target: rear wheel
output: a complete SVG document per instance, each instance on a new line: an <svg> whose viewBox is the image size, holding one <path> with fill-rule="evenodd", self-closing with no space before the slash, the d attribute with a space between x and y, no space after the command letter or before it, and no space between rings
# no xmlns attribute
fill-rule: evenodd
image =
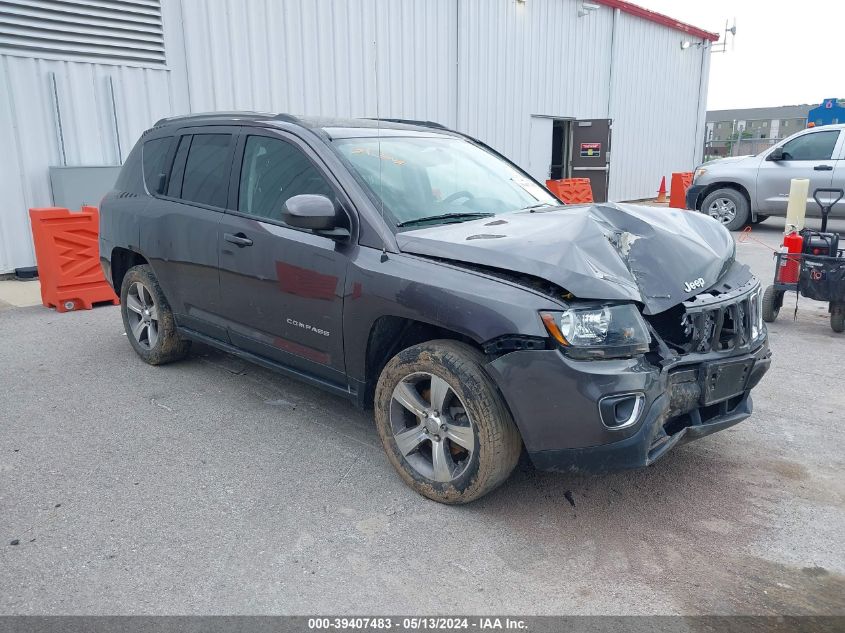
<svg viewBox="0 0 845 633"><path fill-rule="evenodd" d="M774 322L777 318L779 311L783 304L784 292L776 290L774 286L768 286L764 292L762 300L762 316L764 321L768 323Z"/></svg>
<svg viewBox="0 0 845 633"><path fill-rule="evenodd" d="M712 192L705 197L700 210L709 215L721 223L729 230L734 231L739 230L748 223L750 217L749 202L740 191L730 188L721 188Z"/></svg>
<svg viewBox="0 0 845 633"><path fill-rule="evenodd" d="M830 321L832 330L837 333L842 333L845 329L845 305L841 304L838 304L831 307Z"/></svg>
<svg viewBox="0 0 845 633"><path fill-rule="evenodd" d="M482 368L483 356L472 347L455 341L437 340L413 346L401 352L388 362L379 379L375 395L375 417L378 431L389 460L405 482L418 493L441 503L460 504L479 498L501 484L511 473L521 454L521 439L509 412L495 385Z"/></svg>
<svg viewBox="0 0 845 633"><path fill-rule="evenodd" d="M121 288L121 311L127 336L136 353L146 362L152 365L164 364L184 358L189 352L191 342L182 339L177 332L175 318L154 274L148 265L138 265L129 269L124 277Z"/></svg>

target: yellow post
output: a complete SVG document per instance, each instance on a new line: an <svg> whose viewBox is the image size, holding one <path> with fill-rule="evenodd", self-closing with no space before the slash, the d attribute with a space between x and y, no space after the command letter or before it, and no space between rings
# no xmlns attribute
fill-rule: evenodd
<svg viewBox="0 0 845 633"><path fill-rule="evenodd" d="M791 180L789 195L785 228L784 232L785 236L793 230L801 231L804 227L809 187L809 179L796 178Z"/></svg>

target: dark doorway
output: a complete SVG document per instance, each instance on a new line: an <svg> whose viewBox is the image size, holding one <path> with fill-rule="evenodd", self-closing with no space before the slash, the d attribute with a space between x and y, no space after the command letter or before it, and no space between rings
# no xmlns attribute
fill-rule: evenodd
<svg viewBox="0 0 845 633"><path fill-rule="evenodd" d="M571 144L570 133L570 127L571 121L564 119L554 119L552 131L553 136L552 145L552 156L550 172L550 178L555 180L570 177Z"/></svg>

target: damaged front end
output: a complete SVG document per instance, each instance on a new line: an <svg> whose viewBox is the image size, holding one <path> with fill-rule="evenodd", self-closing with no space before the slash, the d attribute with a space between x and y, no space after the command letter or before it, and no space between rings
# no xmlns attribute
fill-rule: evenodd
<svg viewBox="0 0 845 633"><path fill-rule="evenodd" d="M527 351L504 354L489 363L490 371L508 399L533 462L540 469L595 472L647 466L663 456L670 448L729 427L749 417L753 406L750 393L770 367L770 354L761 309L762 288L747 266L731 261L718 282L662 312L651 314L640 311L650 333L648 348L637 353L589 357L557 343L547 352ZM568 305L595 304L570 297Z"/></svg>

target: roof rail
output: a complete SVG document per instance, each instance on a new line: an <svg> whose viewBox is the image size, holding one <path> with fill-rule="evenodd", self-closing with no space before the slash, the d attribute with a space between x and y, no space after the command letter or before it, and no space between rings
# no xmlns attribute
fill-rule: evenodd
<svg viewBox="0 0 845 633"><path fill-rule="evenodd" d="M196 120L203 119L212 119L245 117L254 118L273 119L285 117L289 117L289 115L252 111L222 111L216 112L195 113L171 116L163 118L155 123L155 127L171 122Z"/></svg>
<svg viewBox="0 0 845 633"><path fill-rule="evenodd" d="M372 118L371 116L370 120L413 125L451 131L453 131L443 125L436 122L410 119L390 118Z"/></svg>

